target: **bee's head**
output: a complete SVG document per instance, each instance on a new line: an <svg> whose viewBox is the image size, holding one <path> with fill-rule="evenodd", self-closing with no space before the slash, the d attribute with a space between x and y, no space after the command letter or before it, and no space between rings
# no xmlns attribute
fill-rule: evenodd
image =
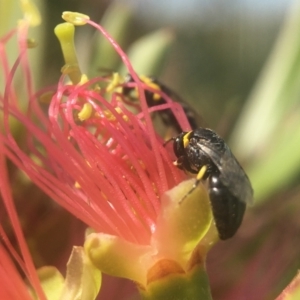
<svg viewBox="0 0 300 300"><path fill-rule="evenodd" d="M173 138L174 140L173 147L174 153L176 156L178 158L184 155L185 154L184 137L187 133L186 132L182 132L182 133L178 135L179 136Z"/></svg>

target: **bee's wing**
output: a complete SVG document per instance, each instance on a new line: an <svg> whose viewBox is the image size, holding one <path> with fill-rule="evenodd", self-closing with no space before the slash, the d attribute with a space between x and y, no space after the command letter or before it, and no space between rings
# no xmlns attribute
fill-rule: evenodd
<svg viewBox="0 0 300 300"><path fill-rule="evenodd" d="M253 200L253 190L250 182L248 177L232 153L229 147L224 143L224 147L220 148L221 147L214 147L208 143L201 143L199 145L204 152L209 156L220 172L220 178L223 184L239 199L243 202L248 204L252 204Z"/></svg>

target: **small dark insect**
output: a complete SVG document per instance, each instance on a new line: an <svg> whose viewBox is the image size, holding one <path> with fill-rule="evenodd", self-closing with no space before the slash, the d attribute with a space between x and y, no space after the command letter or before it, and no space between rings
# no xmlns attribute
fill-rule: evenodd
<svg viewBox="0 0 300 300"><path fill-rule="evenodd" d="M232 237L236 232L241 224L246 207L246 204L252 203L253 190L250 182L246 174L222 138L217 135L214 131L204 128L199 128L189 132L183 132L167 141L166 143L173 141L173 149L177 159L174 163L178 168L191 173L196 174L196 180L192 188L184 197L181 202L189 195L190 195L201 181L208 180L209 195L215 222L219 235L220 239L225 240Z"/></svg>
<svg viewBox="0 0 300 300"><path fill-rule="evenodd" d="M196 129L200 125L199 123L201 120L200 116L184 101L173 91L169 88L157 80L156 78L144 76L139 76L142 82L143 82L150 87L159 91L163 92L175 101L181 105L188 120L192 129ZM159 112L159 116L160 116L164 124L169 127L174 127L177 133L183 132L176 118L171 110L167 109L168 110L163 110ZM166 104L166 100L162 98L159 94L153 93L152 91L146 90L145 93L146 100L149 107L152 107L157 105ZM134 89L135 88L129 87L123 87L123 95L129 96ZM132 75L128 74L125 80L126 83L134 82Z"/></svg>

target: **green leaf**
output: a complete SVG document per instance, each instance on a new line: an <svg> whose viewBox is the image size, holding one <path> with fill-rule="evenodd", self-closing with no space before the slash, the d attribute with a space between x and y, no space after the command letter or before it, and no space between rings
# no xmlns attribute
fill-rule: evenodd
<svg viewBox="0 0 300 300"><path fill-rule="evenodd" d="M269 140L276 132L276 126L281 122L283 117L293 104L299 103L299 99L300 87L299 83L300 77L300 37L299 33L300 27L300 7L295 0L286 17L285 23L282 28L274 48L266 64L256 85L253 90L235 127L236 129L233 133L231 143L236 153L240 158L244 159L252 155L258 148L261 149L262 145L268 145Z"/></svg>
<svg viewBox="0 0 300 300"><path fill-rule="evenodd" d="M172 45L174 40L174 36L173 32L169 29L160 29L141 38L133 43L127 52L129 58L134 68L138 74L147 75L159 74L163 67L166 60L166 57ZM120 72L123 73L127 73L123 66Z"/></svg>
<svg viewBox="0 0 300 300"><path fill-rule="evenodd" d="M109 7L105 13L101 21L101 25L118 43L123 48L127 40L130 33L130 26L132 22L133 16L133 12L130 6L114 1ZM89 62L90 68L89 66L90 73L93 77L99 75L99 69L108 69L112 71L116 71L117 66L120 62L120 57L112 47L110 43L101 35L97 32L94 38L91 58Z"/></svg>
<svg viewBox="0 0 300 300"><path fill-rule="evenodd" d="M250 166L248 172L249 178L251 179L255 193L254 196L256 200L256 204L263 202L270 195L287 186L295 176L299 173L300 163L300 156L299 152L300 146L300 114L298 114L295 121L289 123L289 126L282 125L281 131L278 127L278 135L274 137L270 144L272 145L272 150L264 155Z"/></svg>

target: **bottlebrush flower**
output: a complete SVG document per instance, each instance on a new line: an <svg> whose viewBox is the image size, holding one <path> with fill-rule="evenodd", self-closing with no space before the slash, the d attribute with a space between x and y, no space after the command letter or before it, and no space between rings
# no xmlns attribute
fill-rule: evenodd
<svg viewBox="0 0 300 300"><path fill-rule="evenodd" d="M19 168L24 171L31 180L59 204L92 228L86 238L84 248L87 255L94 265L105 273L130 279L136 282L143 296L151 299L160 296L170 296L174 299L181 299L185 297L209 299L210 295L205 269L205 257L208 250L218 239L212 216L207 190L201 185L181 203L180 201L193 185L194 179L187 180L187 175L173 165L173 152L171 147L163 145L164 140L156 133L151 120L151 112L167 109L171 110L184 130L190 130L188 122L181 107L161 91L155 91L166 100L166 104L148 108L145 97L145 90L154 91L140 80L134 71L127 57L114 40L99 26L91 21L85 15L67 12L62 15L68 23L58 25L55 31L61 43L66 64L62 69L63 74L56 87L50 87L33 93L31 73L27 57L26 28L18 37L20 54L11 68L2 54L2 67L6 82L1 98L1 108L3 112L3 128L0 136L2 153ZM81 25L90 24L103 34L119 54L133 79L134 83L115 82L110 78L101 77L90 79L80 71L73 44L74 25ZM124 86L137 88L140 101L138 107L126 104L119 88ZM11 121L23 126L27 149L13 136ZM22 85L26 86L26 94L19 95L16 77L16 70L22 74ZM40 103L49 98L49 106L46 114ZM23 112L21 108L25 97L28 103L27 111ZM6 39L2 39L2 47L6 45Z"/></svg>

